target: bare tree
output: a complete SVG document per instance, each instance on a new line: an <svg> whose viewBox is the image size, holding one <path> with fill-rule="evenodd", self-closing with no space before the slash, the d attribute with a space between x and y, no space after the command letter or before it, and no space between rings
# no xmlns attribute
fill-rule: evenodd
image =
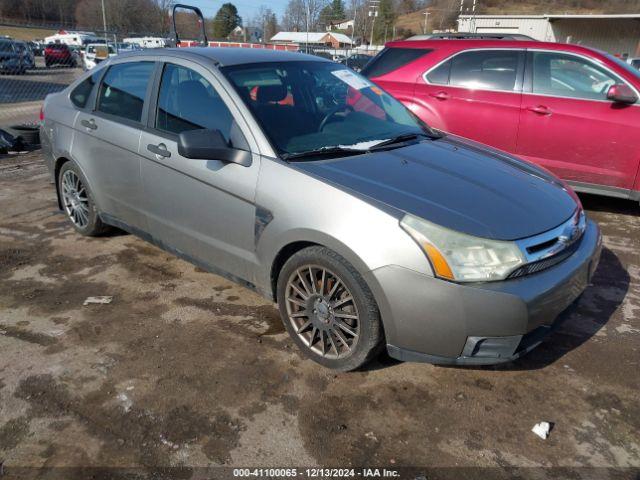
<svg viewBox="0 0 640 480"><path fill-rule="evenodd" d="M276 15L271 8L270 8L262 4L253 18L249 21L248 25L262 31L262 37L264 42L268 41L277 33L279 28Z"/></svg>
<svg viewBox="0 0 640 480"><path fill-rule="evenodd" d="M305 31L307 28L307 17L308 15L309 30L314 31L318 28L321 10L327 5L328 0L289 0L284 14L282 18L282 26L284 30L291 31Z"/></svg>
<svg viewBox="0 0 640 480"><path fill-rule="evenodd" d="M163 35L167 35L171 27L170 24L170 17L173 6L176 2L173 0L154 0L157 8L156 16L157 14L157 24L159 29L159 33Z"/></svg>

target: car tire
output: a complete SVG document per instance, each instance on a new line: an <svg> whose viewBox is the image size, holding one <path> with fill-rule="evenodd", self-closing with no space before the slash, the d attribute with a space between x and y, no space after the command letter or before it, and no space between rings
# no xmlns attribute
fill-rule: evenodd
<svg viewBox="0 0 640 480"><path fill-rule="evenodd" d="M85 236L100 236L110 230L110 227L103 223L99 216L99 213L92 194L88 186L86 179L78 167L71 161L64 163L58 174L58 190L63 211L77 232Z"/></svg>
<svg viewBox="0 0 640 480"><path fill-rule="evenodd" d="M330 249L320 246L312 246L297 252L288 259L279 273L277 285L277 298L279 310L287 331L293 340L306 356L325 367L340 371L350 371L360 368L379 354L384 342L384 335L379 311L373 295L361 275L346 259Z"/></svg>

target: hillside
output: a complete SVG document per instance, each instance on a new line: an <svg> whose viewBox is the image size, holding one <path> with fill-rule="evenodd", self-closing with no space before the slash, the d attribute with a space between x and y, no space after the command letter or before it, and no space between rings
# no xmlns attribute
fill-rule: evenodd
<svg viewBox="0 0 640 480"><path fill-rule="evenodd" d="M51 35L55 34L57 30L51 29L27 28L20 27L16 27L4 26L0 25L0 36L6 35L12 38L22 40L32 40L35 38L44 38Z"/></svg>
<svg viewBox="0 0 640 480"><path fill-rule="evenodd" d="M638 0L523 0L516 1L501 0L478 0L476 14L517 14L572 13L576 14L640 13L640 6ZM403 29L415 34L423 32L424 20L424 12L429 11L428 30L452 28L456 26L455 20L459 12L460 0L434 0L428 8L398 16L395 25L397 29ZM469 7L473 1L465 0L465 7Z"/></svg>

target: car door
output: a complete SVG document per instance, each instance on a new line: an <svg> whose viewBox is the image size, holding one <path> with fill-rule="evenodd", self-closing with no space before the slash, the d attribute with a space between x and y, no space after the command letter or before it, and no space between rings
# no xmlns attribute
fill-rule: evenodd
<svg viewBox="0 0 640 480"><path fill-rule="evenodd" d="M520 118L517 153L522 156L549 169L562 178L575 182L624 189L632 188L640 157L637 139L640 138L640 110L638 106L615 103L607 99L607 90L612 84L625 82L605 66L583 56L559 51L542 51L534 50L528 52L526 81Z"/></svg>
<svg viewBox="0 0 640 480"><path fill-rule="evenodd" d="M74 127L76 133L72 148L72 155L81 165L85 174L88 178L98 205L102 213L127 226L146 230L146 220L140 208L143 196L138 150L143 118L146 119L147 104L145 100L155 67L155 61L131 61L110 65L106 71L102 69L88 78L100 79L100 84L92 107L82 109L76 117Z"/></svg>
<svg viewBox="0 0 640 480"><path fill-rule="evenodd" d="M254 201L260 161L259 155L255 154L249 167L216 160L201 160L185 158L178 153L177 140L180 132L196 129L218 129L231 147L257 152L248 127L228 94L212 73L200 65L177 59L164 65L156 80L155 106L149 117L149 130L142 134L139 151L143 158L142 175L145 193L144 206L149 219L149 230L152 236L171 249L208 267L247 280L255 269L255 208Z"/></svg>
<svg viewBox="0 0 640 480"><path fill-rule="evenodd" d="M415 89L416 113L425 121L433 127L511 152L515 152L518 126L525 52L521 49L480 49L464 51L455 55L429 70L417 80Z"/></svg>

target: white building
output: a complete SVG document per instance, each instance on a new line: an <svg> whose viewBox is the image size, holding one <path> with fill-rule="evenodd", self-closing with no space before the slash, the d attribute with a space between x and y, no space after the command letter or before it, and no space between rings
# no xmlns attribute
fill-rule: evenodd
<svg viewBox="0 0 640 480"><path fill-rule="evenodd" d="M236 26L229 35L228 37L230 40L234 40L246 42L258 42L262 41L263 33L262 29L255 27L248 27Z"/></svg>
<svg viewBox="0 0 640 480"><path fill-rule="evenodd" d="M352 19L350 20L345 20L333 21L329 22L326 26L326 31L339 30L344 30L353 31L354 25L354 20Z"/></svg>
<svg viewBox="0 0 640 480"><path fill-rule="evenodd" d="M613 54L634 56L640 54L640 13L638 14L590 14L500 15L460 15L458 22L458 31L476 33L524 34L540 41L571 43L579 44L600 49Z"/></svg>
<svg viewBox="0 0 640 480"><path fill-rule="evenodd" d="M270 41L276 43L287 43L306 44L316 46L324 46L334 48L341 48L353 45L351 38L344 34L332 32L280 32L272 37Z"/></svg>

